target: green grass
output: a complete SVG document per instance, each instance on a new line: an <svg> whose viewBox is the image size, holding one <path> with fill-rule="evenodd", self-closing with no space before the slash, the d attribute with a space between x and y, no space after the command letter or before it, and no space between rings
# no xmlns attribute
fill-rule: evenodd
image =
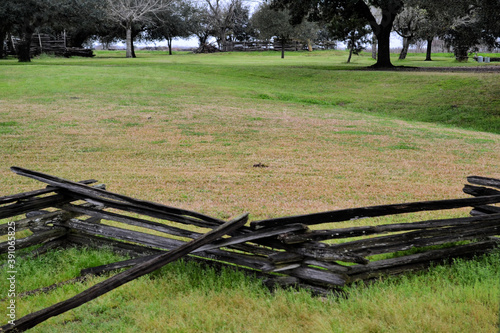
<svg viewBox="0 0 500 333"><path fill-rule="evenodd" d="M360 70L374 62L367 54L355 58L353 64L342 63L345 53L338 51L326 51L310 53L291 53L284 59L279 59L274 52L203 55L183 54L168 56L161 52L138 53L138 59L125 59L116 57L119 52L98 51L95 59L71 59L49 58L36 59L29 65L20 66L13 60L1 61L2 70L0 89L11 99L25 99L48 104L55 102L54 96L43 96L48 92L71 99L74 103L85 104L87 95L93 95L98 99L107 96L102 90L124 91L113 101L117 108L127 106L150 106L154 100L157 104L176 98L197 99L197 96L208 94L214 97L221 94L243 100L258 100L284 102L305 106L316 105L325 107L338 106L350 111L389 116L407 120L423 121L477 130L500 133L500 101L498 97L499 85L496 72L473 75L469 73L457 73L385 72ZM410 54L406 61L393 60L396 65L413 66L460 66L475 67L483 65L472 62L464 64L456 63L450 55L436 55L430 64L421 60L422 55ZM75 67L82 70L76 74ZM187 90L189 95L182 94Z"/></svg>
<svg viewBox="0 0 500 333"><path fill-rule="evenodd" d="M493 332L495 328L495 307L498 311L500 260L500 251L469 261L457 260L450 266L436 266L427 271L399 277L389 278L367 286L360 284L345 289L346 297L317 298L304 291L281 290L271 293L256 279L227 268L217 270L191 262L176 262L117 289L70 312L58 316L34 328L29 332L87 332L89 328L101 332L193 332L362 332L372 331L407 332ZM108 251L82 250L70 249L49 252L42 257L18 262L19 292L47 285L77 276L79 269L118 260L117 256ZM22 313L43 308L84 290L106 277L98 277L82 283L73 283L44 294L28 296L18 299L18 311ZM6 281L1 280L0 288L7 288ZM468 314L467 320L462 320L464 312Z"/></svg>
<svg viewBox="0 0 500 333"><path fill-rule="evenodd" d="M199 55L184 53L169 56L162 52L138 52L138 59L124 59L124 52L100 52L92 59L43 57L22 65L14 59L0 60L0 196L42 188L43 184L8 171L13 164L73 180L97 179L114 192L192 210L225 219L250 211L250 220L390 203L465 197L461 190L467 176L476 175L500 178L499 87L498 73L369 71L364 68L374 63L366 53L346 65L347 53L338 51L288 53L283 61L276 52ZM430 271L347 289L349 299L313 298L307 292L282 290L271 295L258 281L228 269L218 273L191 263L176 263L122 287L105 296L43 324L35 332L86 332L90 330L109 332L365 332L494 332L498 324L498 254L436 267ZM75 277L80 269L119 259L107 252L66 250L52 252L37 259L20 261L20 288L24 291ZM104 279L100 278L66 286L46 294L19 299L21 316L67 298ZM403 216L359 220L320 227L371 225L467 216L469 208L450 212L426 212ZM435 55L432 63L424 62L422 54L412 54L402 63L393 58L396 65L446 67L483 65L475 63L457 64L449 54ZM256 163L266 164L267 168L253 168ZM0 288L5 289L5 279L1 279Z"/></svg>

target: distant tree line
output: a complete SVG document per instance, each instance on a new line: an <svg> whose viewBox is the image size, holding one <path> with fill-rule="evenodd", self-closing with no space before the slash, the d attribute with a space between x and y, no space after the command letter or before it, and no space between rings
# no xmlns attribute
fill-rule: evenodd
<svg viewBox="0 0 500 333"><path fill-rule="evenodd" d="M457 59L464 59L480 44L495 47L499 47L500 27L500 0L327 0L271 0L261 3L253 12L240 0L13 0L0 0L0 57L5 57L8 52L15 53L20 61L30 61L30 45L35 33L57 34L64 31L68 38L68 46L81 47L86 43L97 41L106 46L117 41L126 41L126 57L135 57L134 41L153 41L166 40L171 54L172 39L197 36L200 47L205 46L212 37L220 50L225 42L243 42L255 40L278 40L282 45L291 40L300 40L309 45L318 41L344 41L350 51L349 58L363 49L364 45L371 42L373 47L377 46L376 67L391 67L390 54L390 33L395 30L403 39L403 49L399 57L404 60L410 44L420 41L426 41L428 46L426 60L431 60L431 45L435 37L444 40L454 51Z"/></svg>

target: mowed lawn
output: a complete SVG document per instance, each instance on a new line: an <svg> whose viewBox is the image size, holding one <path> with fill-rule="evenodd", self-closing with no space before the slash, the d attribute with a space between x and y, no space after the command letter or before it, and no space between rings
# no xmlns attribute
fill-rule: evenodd
<svg viewBox="0 0 500 333"><path fill-rule="evenodd" d="M469 175L500 178L500 72L464 71L370 71L365 68L374 62L366 55L354 58L353 64L345 64L347 53L339 51L287 53L284 60L275 52L198 55L181 53L169 56L162 52L138 52L138 59L124 59L124 52L98 52L94 59L38 57L28 64L20 64L14 59L0 60L0 196L41 188L45 185L11 173L9 166L21 166L76 181L95 177L111 191L196 211L226 219L249 211L251 220L363 206L414 201L467 197L461 190ZM174 264L35 328L34 332L86 332L90 330L120 332L493 332L499 329L499 253L469 262L458 262L450 267L438 267L426 272L349 289L349 299L315 298L305 292L279 291L272 295L255 280L230 271L218 273L190 264ZM119 259L109 253L69 251L56 252L26 263L20 289L29 290L77 276L80 269ZM69 297L102 278L69 286L50 293L19 299L19 317ZM432 63L423 62L424 55L412 55L404 62L393 61L396 65L446 67L485 67L476 63L458 64L448 55L436 55ZM420 214L417 218L467 216L467 208L458 212ZM369 219L352 222L354 226L374 222Z"/></svg>

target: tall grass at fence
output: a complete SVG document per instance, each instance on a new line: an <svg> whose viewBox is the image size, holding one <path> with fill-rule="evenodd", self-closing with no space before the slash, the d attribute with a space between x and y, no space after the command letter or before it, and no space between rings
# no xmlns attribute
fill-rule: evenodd
<svg viewBox="0 0 500 333"><path fill-rule="evenodd" d="M424 272L392 278L368 285L361 284L345 289L345 295L315 298L305 291L280 290L270 293L258 280L228 268L217 270L196 263L180 261L169 265L156 272L132 282L79 308L55 318L34 328L32 332L85 332L91 329L101 332L274 332L365 332L369 331L414 332L494 332L497 321L499 292L500 254L497 250L492 254L479 257L472 261L456 260L452 266L436 266ZM34 287L49 285L78 275L78 269L86 268L88 264L103 264L119 258L108 251L70 249L50 251L42 257L19 262L18 275L23 282L18 291L22 292ZM18 298L19 313L31 312L63 300L106 278L94 277L85 282L66 285L50 292ZM0 288L7 288L7 282L1 281Z"/></svg>

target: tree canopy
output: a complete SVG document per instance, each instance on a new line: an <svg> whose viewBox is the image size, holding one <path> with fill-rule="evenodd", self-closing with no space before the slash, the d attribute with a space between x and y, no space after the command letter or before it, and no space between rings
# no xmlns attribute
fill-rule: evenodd
<svg viewBox="0 0 500 333"><path fill-rule="evenodd" d="M168 45L170 56L172 53L172 42L173 38L188 38L192 33L192 28L193 24L190 19L194 14L195 9L188 1L179 1L173 3L168 9L156 14L148 27L146 27L146 40L166 40Z"/></svg>
<svg viewBox="0 0 500 333"><path fill-rule="evenodd" d="M402 11L404 4L404 0L331 0L327 1L319 0L272 0L273 6L279 8L289 8L293 23L299 23L305 18L312 21L316 21L328 24L338 16L348 18L356 16L370 26L378 41L379 47L377 62L373 67L393 67L390 58L390 36L396 16ZM381 20L377 21L370 8L375 7L381 10Z"/></svg>
<svg viewBox="0 0 500 333"><path fill-rule="evenodd" d="M168 10L172 0L107 0L107 11L108 17L116 23L121 24L126 31L126 57L128 58L133 57L132 52L132 29L134 24L148 22L152 20L154 15L166 10Z"/></svg>
<svg viewBox="0 0 500 333"><path fill-rule="evenodd" d="M223 50L226 41L246 41L259 38L268 39L270 34L284 41L291 38L309 41L327 31L338 40L345 41L352 52L359 50L367 41L363 38L371 31L376 38L378 49L376 67L392 67L390 56L390 33L395 30L405 38L404 52L412 40L426 40L428 44L427 60L430 60L431 41L436 37L443 39L452 47L458 58L464 58L479 45L497 46L500 33L500 0L443 0L439 1L419 0L271 0L260 6L253 16L241 0L186 0L0 0L0 42L3 47L7 36L12 35L18 40L17 53L20 61L29 61L31 40L35 32L69 33L71 46L82 46L85 41L98 39L108 41L126 39L127 57L132 56L134 38L139 37L151 40L166 39L171 50L172 39L176 37L187 37L196 35L203 46L211 36L216 39L219 49Z"/></svg>

